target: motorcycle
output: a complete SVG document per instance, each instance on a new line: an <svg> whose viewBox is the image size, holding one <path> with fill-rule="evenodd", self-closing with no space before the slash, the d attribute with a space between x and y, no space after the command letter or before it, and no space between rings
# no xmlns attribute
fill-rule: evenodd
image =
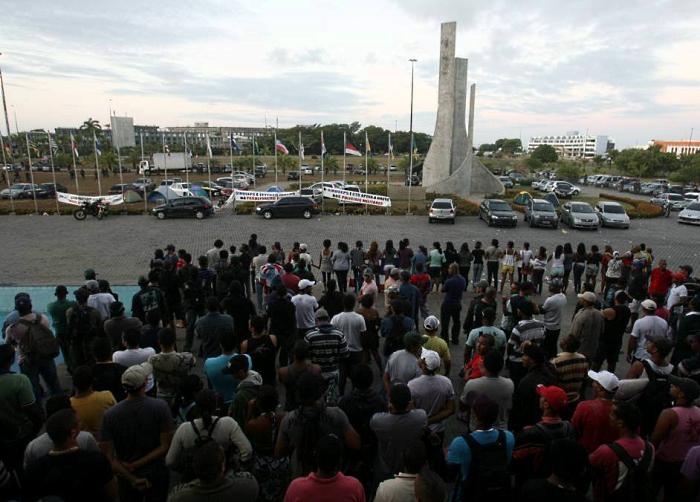
<svg viewBox="0 0 700 502"><path fill-rule="evenodd" d="M75 219L81 221L86 219L89 214L100 220L108 214L108 204L98 201L93 202L85 201L78 209L74 210L73 215Z"/></svg>

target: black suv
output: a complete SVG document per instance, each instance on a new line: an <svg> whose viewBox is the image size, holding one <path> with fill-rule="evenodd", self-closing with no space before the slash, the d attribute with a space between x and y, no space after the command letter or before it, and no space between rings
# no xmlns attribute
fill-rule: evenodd
<svg viewBox="0 0 700 502"><path fill-rule="evenodd" d="M202 219L213 214L214 210L210 201L203 197L181 197L168 200L166 203L153 208L152 212L158 219L173 218L182 218L193 217L198 219Z"/></svg>
<svg viewBox="0 0 700 502"><path fill-rule="evenodd" d="M480 204L479 211L479 217L485 221L490 226L494 225L509 226L517 226L518 219L516 214L508 203L502 200L496 199L486 199Z"/></svg>
<svg viewBox="0 0 700 502"><path fill-rule="evenodd" d="M307 197L283 197L272 203L260 205L256 209L256 214L261 215L266 219L271 219L274 217L302 217L306 219L310 219L315 214L319 212L317 204Z"/></svg>

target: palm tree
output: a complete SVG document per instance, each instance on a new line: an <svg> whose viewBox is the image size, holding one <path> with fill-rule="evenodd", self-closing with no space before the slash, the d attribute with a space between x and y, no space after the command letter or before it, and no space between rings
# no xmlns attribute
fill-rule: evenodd
<svg viewBox="0 0 700 502"><path fill-rule="evenodd" d="M92 139L93 133L97 136L99 136L102 130L102 126L100 125L99 121L91 117L84 121L83 124L78 129L83 132L84 136L89 139Z"/></svg>

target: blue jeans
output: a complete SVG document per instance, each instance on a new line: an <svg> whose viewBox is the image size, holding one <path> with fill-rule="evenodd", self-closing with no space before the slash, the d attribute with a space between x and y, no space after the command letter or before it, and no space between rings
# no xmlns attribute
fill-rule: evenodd
<svg viewBox="0 0 700 502"><path fill-rule="evenodd" d="M358 267L357 268L353 268L353 272L355 284L354 288L356 296L360 291L362 286L363 280L363 274L362 270Z"/></svg>
<svg viewBox="0 0 700 502"><path fill-rule="evenodd" d="M263 290L264 288L262 284L258 282L255 283L256 289L257 302L258 312L262 312L264 310L263 301Z"/></svg>
<svg viewBox="0 0 700 502"><path fill-rule="evenodd" d="M27 376L32 384L36 400L41 400L44 396L44 391L39 378L43 377L44 381L48 388L51 396L58 395L63 393L59 383L55 361L52 359L48 361L30 361L26 359L19 364L21 373Z"/></svg>
<svg viewBox="0 0 700 502"><path fill-rule="evenodd" d="M483 267L483 263L475 263L472 265L473 283L475 286L481 279Z"/></svg>

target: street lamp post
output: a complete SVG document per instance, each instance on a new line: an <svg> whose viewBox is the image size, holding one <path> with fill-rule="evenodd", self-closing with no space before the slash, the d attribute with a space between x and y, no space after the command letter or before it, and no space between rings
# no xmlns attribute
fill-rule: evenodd
<svg viewBox="0 0 700 502"><path fill-rule="evenodd" d="M411 85L410 108L410 125L409 162L408 191L408 202L407 215L411 215L411 191L412 187L413 165L413 142L414 144L413 135L413 104L414 82L414 65L417 59L411 58L409 60L411 64Z"/></svg>

